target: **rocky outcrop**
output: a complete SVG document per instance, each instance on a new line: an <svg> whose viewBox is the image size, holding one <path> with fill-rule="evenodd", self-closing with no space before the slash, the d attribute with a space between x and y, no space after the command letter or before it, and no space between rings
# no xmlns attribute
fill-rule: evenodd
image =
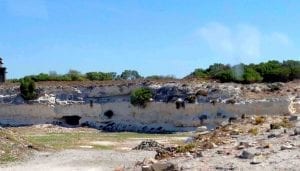
<svg viewBox="0 0 300 171"><path fill-rule="evenodd" d="M95 86L90 85L80 86L76 85L72 86L38 86L38 90L39 98L32 101L26 102L20 97L18 86L6 88L0 86L0 124L5 125L24 125L50 123L59 124L63 125L68 123L65 116L78 116L79 120L78 125L89 126L108 131L130 131L158 133L162 132L185 131L194 130L201 125L205 125L210 129L221 124L227 123L231 118L254 114L259 115L296 113L299 109L299 93L297 84L287 85L281 83L271 84L259 84L245 85L230 83L221 84L219 83L184 83L178 82L157 83L149 82L134 84ZM143 86L148 86L154 93L153 99L145 108L132 106L130 103L130 92L134 89ZM286 89L294 89L289 92Z"/></svg>

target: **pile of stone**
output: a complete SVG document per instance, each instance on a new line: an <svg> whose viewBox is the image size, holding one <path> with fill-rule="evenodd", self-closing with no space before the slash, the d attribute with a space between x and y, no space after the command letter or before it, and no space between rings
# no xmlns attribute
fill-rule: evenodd
<svg viewBox="0 0 300 171"><path fill-rule="evenodd" d="M164 149L164 145L160 144L157 142L153 140L145 140L147 141L142 141L139 145L132 149L135 150L141 150L150 151L154 151L162 149Z"/></svg>

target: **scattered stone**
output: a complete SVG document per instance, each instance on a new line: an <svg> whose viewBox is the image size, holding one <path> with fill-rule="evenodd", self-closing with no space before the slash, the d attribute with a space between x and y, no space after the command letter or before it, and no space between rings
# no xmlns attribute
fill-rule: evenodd
<svg viewBox="0 0 300 171"><path fill-rule="evenodd" d="M253 165L261 164L263 161L263 160L262 156L255 156L251 162L249 163Z"/></svg>
<svg viewBox="0 0 300 171"><path fill-rule="evenodd" d="M295 148L291 145L289 144L287 145L283 145L281 146L281 150L290 150Z"/></svg>
<svg viewBox="0 0 300 171"><path fill-rule="evenodd" d="M268 135L268 138L276 138L278 136L274 133L272 133Z"/></svg>
<svg viewBox="0 0 300 171"><path fill-rule="evenodd" d="M300 116L298 116L294 115L290 117L289 120L290 121L300 121Z"/></svg>
<svg viewBox="0 0 300 171"><path fill-rule="evenodd" d="M185 156L189 158L193 158L194 157L190 152L186 152L185 155Z"/></svg>
<svg viewBox="0 0 300 171"><path fill-rule="evenodd" d="M153 140L149 140L145 141L142 141L139 145L132 149L135 150L141 150L150 151L154 151L159 149L163 149L165 147L161 144L160 144L157 142Z"/></svg>
<svg viewBox="0 0 300 171"><path fill-rule="evenodd" d="M253 159L255 155L254 154L249 152L245 150L244 150L240 156L238 156L242 159Z"/></svg>
<svg viewBox="0 0 300 171"><path fill-rule="evenodd" d="M198 127L196 130L196 132L205 132L209 129L205 126L200 126L202 127Z"/></svg>
<svg viewBox="0 0 300 171"><path fill-rule="evenodd" d="M203 153L201 152L203 151L196 151L195 154L196 159L197 158L204 157Z"/></svg>
<svg viewBox="0 0 300 171"><path fill-rule="evenodd" d="M271 148L272 146L273 145L269 143L265 145L264 144L263 148Z"/></svg>
<svg viewBox="0 0 300 171"><path fill-rule="evenodd" d="M239 129L235 129L231 131L230 134L231 135L239 135L241 131Z"/></svg>
<svg viewBox="0 0 300 171"><path fill-rule="evenodd" d="M143 166L142 167L142 171L152 171L152 170L151 166L147 165Z"/></svg>
<svg viewBox="0 0 300 171"><path fill-rule="evenodd" d="M300 128L295 128L294 131L294 135L300 135Z"/></svg>
<svg viewBox="0 0 300 171"><path fill-rule="evenodd" d="M237 121L238 118L236 117L230 117L228 120L229 124L233 123L233 122Z"/></svg>
<svg viewBox="0 0 300 171"><path fill-rule="evenodd" d="M178 171L179 169L178 165L177 164L173 164L173 163L168 162L166 163L157 163L152 165L151 167L152 171Z"/></svg>
<svg viewBox="0 0 300 171"><path fill-rule="evenodd" d="M237 168L232 164L234 163L232 163L226 164L229 166L216 166L215 169L218 170L228 171L229 170L234 170Z"/></svg>

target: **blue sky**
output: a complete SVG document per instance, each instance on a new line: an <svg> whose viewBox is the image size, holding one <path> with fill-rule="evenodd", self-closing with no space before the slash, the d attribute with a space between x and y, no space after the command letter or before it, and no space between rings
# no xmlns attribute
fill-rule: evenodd
<svg viewBox="0 0 300 171"><path fill-rule="evenodd" d="M181 77L200 67L205 68L212 64L217 62L230 64L260 62L273 59L278 60L294 59L299 60L300 44L300 15L299 11L300 1L296 0L213 0L81 0L0 0L0 54L4 59L5 65L8 69L8 78L18 78L25 75L52 72L65 73L70 69L75 69L83 72L94 71L102 71L106 72L113 71L120 73L125 69L136 69L143 75L173 75Z"/></svg>

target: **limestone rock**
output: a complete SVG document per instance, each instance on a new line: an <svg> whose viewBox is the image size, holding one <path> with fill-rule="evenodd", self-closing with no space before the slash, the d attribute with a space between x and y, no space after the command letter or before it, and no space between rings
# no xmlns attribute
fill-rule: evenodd
<svg viewBox="0 0 300 171"><path fill-rule="evenodd" d="M205 126L200 126L202 127L198 127L196 130L196 132L200 133L198 132L204 132L208 130L209 129Z"/></svg>
<svg viewBox="0 0 300 171"><path fill-rule="evenodd" d="M283 145L281 146L281 150L290 150L295 148L291 145L289 144L288 144L287 145Z"/></svg>

